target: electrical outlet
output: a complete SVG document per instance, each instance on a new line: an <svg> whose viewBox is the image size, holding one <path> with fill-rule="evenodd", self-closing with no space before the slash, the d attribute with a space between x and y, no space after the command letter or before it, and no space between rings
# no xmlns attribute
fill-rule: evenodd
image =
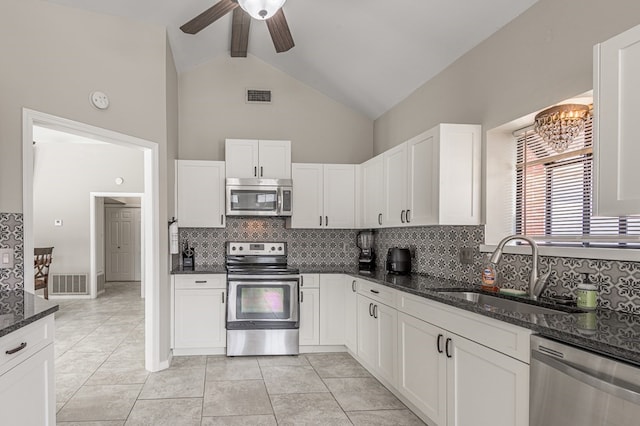
<svg viewBox="0 0 640 426"><path fill-rule="evenodd" d="M1 248L0 251L0 269L10 269L14 267L14 250L9 248Z"/></svg>
<svg viewBox="0 0 640 426"><path fill-rule="evenodd" d="M462 265L463 264L473 264L474 249L470 247L461 247L459 253L459 259Z"/></svg>

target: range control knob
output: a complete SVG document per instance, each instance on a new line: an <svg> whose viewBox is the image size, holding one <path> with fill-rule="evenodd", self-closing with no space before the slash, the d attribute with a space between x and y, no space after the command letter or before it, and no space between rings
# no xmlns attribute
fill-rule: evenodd
<svg viewBox="0 0 640 426"><path fill-rule="evenodd" d="M275 251L276 250L275 246L272 246L271 249L271 251Z"/></svg>
<svg viewBox="0 0 640 426"><path fill-rule="evenodd" d="M240 245L239 250L242 251L243 249L242 245L241 247Z"/></svg>
<svg viewBox="0 0 640 426"><path fill-rule="evenodd" d="M282 251L283 250L282 246L279 246L278 249L278 251Z"/></svg>
<svg viewBox="0 0 640 426"><path fill-rule="evenodd" d="M237 250L236 249L236 246L232 246L231 249L233 251Z"/></svg>

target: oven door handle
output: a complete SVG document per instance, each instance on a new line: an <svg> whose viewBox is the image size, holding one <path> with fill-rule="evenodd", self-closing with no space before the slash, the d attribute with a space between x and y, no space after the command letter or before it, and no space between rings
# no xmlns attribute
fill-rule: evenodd
<svg viewBox="0 0 640 426"><path fill-rule="evenodd" d="M268 274L260 275L232 274L228 274L227 277L228 281L245 284L245 283L250 284L262 283L264 280L267 284L280 283L285 280L287 284L291 281L299 281L300 275L296 274L286 275L266 275Z"/></svg>
<svg viewBox="0 0 640 426"><path fill-rule="evenodd" d="M635 404L640 404L640 390L637 386L625 381L619 379L603 376L596 371L591 371L586 368L574 364L561 361L553 357L534 350L532 353L532 358L577 380L611 395L619 397Z"/></svg>

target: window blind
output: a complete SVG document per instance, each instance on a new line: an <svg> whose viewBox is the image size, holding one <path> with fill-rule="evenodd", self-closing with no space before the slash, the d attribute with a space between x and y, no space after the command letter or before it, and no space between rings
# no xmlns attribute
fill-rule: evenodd
<svg viewBox="0 0 640 426"><path fill-rule="evenodd" d="M626 217L594 217L593 211L592 183L593 167L592 119L590 115L586 123L584 132L575 139L563 153L556 153L533 129L525 131L517 136L516 179L516 233L530 236L539 241L550 244L588 246L640 247L640 216Z"/></svg>

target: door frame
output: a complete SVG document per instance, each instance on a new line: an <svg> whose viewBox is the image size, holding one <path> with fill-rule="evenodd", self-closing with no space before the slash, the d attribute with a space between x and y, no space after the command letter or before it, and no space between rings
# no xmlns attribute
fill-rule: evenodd
<svg viewBox="0 0 640 426"><path fill-rule="evenodd" d="M37 125L98 140L104 142L141 150L144 155L144 190L140 206L148 217L144 222L144 240L142 244L144 256L145 317L145 368L150 371L157 371L169 367L169 360L161 360L160 311L160 240L159 147L157 143L143 139L98 127L25 108L22 109L23 126L22 132L23 144L22 157L23 174L22 178L23 190L24 244L23 253L33 253L34 244L33 225L33 179L34 161L33 148L33 126ZM24 261L24 290L34 294L33 262Z"/></svg>
<svg viewBox="0 0 640 426"><path fill-rule="evenodd" d="M141 260L142 264L141 273L141 298L145 297L145 241L144 237L145 227L145 218L146 212L144 209L144 193L130 193L108 192L90 192L90 271L91 275L90 282L90 294L92 299L98 297L97 288L97 279L98 271L97 265L98 261L97 256L96 214L96 202L98 198L111 197L138 197L140 200L141 230L142 234L141 239ZM106 261L104 262L105 270L105 281L106 279ZM104 252L106 260L106 246L105 244ZM105 213L104 225L106 225L106 215ZM102 207L106 212L106 205ZM106 244L106 236L103 243Z"/></svg>

